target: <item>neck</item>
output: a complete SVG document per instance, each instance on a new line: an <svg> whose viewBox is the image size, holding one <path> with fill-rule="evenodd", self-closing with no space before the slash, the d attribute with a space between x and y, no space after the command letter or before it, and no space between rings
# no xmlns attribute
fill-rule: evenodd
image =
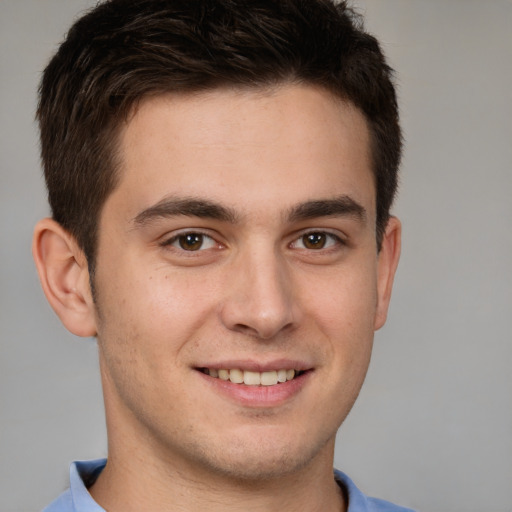
<svg viewBox="0 0 512 512"><path fill-rule="evenodd" d="M211 512L236 512L250 510L257 512L338 511L346 512L346 505L343 494L333 478L332 464L326 465L322 460L314 461L306 467L268 479L248 480L238 479L199 467L190 468L174 459L172 464L159 458L147 457L138 451L133 451L129 461L115 450L110 450L108 462L106 467L90 490L91 494L97 503L110 512L133 512L143 510L153 510L161 512L197 512L207 510Z"/></svg>

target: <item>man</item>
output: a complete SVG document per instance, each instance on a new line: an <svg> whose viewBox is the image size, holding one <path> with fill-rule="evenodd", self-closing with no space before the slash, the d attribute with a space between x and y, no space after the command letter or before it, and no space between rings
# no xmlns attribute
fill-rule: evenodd
<svg viewBox="0 0 512 512"><path fill-rule="evenodd" d="M45 295L65 326L77 336L97 336L108 433L108 460L72 464L70 489L45 510L50 511L342 510L351 512L406 510L386 502L365 497L345 475L332 469L335 435L358 395L369 363L374 331L384 325L400 248L400 223L389 212L395 191L401 141L395 95L389 69L374 38L366 34L345 4L322 0L113 0L102 3L76 22L43 74L38 112L43 160L53 217L37 223L33 251Z"/></svg>

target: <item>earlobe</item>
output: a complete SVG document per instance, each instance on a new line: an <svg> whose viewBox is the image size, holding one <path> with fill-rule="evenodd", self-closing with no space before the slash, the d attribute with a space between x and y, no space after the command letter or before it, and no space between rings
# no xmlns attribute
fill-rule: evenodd
<svg viewBox="0 0 512 512"><path fill-rule="evenodd" d="M86 258L75 239L54 220L48 218L39 221L35 228L34 233L32 251L42 287L48 301L66 328L75 335L87 337L96 335L96 325L93 301L89 281L89 276Z"/></svg>
<svg viewBox="0 0 512 512"><path fill-rule="evenodd" d="M382 244L378 257L377 306L374 327L375 330L380 329L386 321L395 273L399 262L401 246L401 222L395 217L390 217L383 237Z"/></svg>

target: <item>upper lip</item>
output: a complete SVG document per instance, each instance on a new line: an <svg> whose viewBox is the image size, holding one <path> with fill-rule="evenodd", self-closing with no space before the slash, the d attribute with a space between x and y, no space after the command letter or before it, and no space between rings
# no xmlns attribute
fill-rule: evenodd
<svg viewBox="0 0 512 512"><path fill-rule="evenodd" d="M312 369L312 365L308 364L304 361L288 359L278 359L264 362L251 359L236 359L231 360L226 360L219 362L207 362L197 365L196 368L204 368L220 370L221 369L237 369L246 371L261 372L276 371L285 369L288 370L304 371Z"/></svg>

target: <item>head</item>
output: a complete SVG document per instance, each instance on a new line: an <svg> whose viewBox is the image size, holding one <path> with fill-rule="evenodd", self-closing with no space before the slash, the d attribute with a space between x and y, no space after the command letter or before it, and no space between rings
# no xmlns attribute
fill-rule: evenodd
<svg viewBox="0 0 512 512"><path fill-rule="evenodd" d="M179 94L206 91L218 88L262 89L280 84L308 84L321 87L353 105L363 113L369 127L371 159L376 191L376 241L379 248L397 186L397 171L400 159L401 139L392 74L375 38L364 32L360 19L342 2L335 4L330 0L299 1L295 0L260 0L248 2L240 0L111 0L102 3L76 22L44 72L37 115L41 130L41 152L53 218L76 239L87 258L91 277L94 273L97 243L98 220L105 202L119 181L119 135L121 128L143 99L168 93Z"/></svg>
<svg viewBox="0 0 512 512"><path fill-rule="evenodd" d="M108 424L110 460L123 460L119 453L138 453L143 460L173 461L184 474L201 467L219 475L266 479L308 467L316 460L330 476L335 433L352 406L368 368L374 331L384 323L399 252L400 225L388 212L395 192L400 148L400 133L391 73L374 38L364 33L348 6L324 0L111 0L100 5L76 23L44 73L38 114L41 124L43 158L54 219L42 221L36 229L34 252L45 293L65 325L78 336L97 335Z"/></svg>

